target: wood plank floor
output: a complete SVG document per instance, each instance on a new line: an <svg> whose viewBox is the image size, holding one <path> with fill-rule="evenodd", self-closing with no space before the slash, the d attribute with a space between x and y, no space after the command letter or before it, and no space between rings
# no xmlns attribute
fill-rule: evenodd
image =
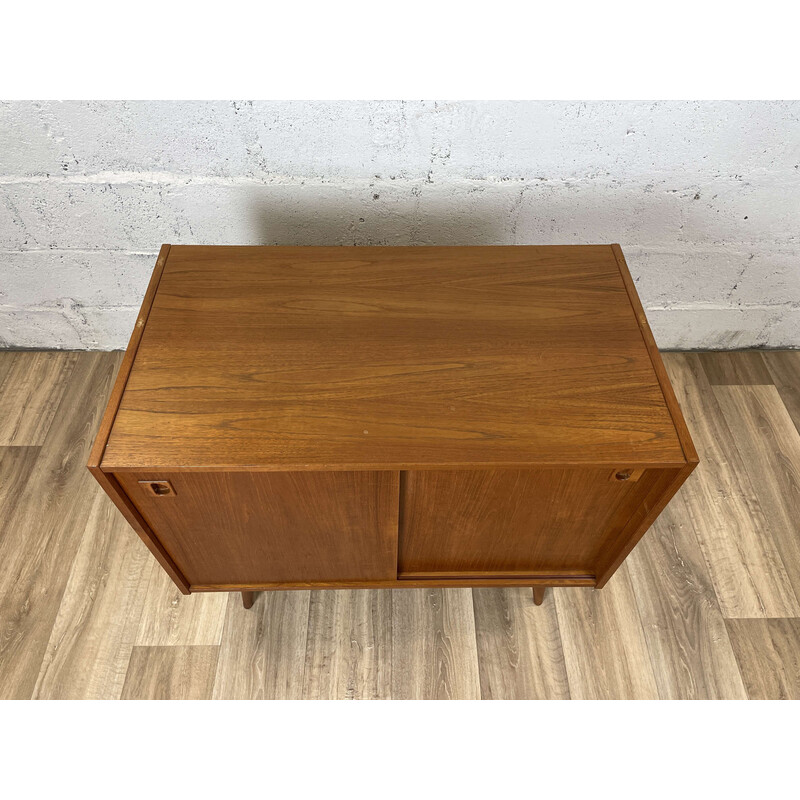
<svg viewBox="0 0 800 800"><path fill-rule="evenodd" d="M542 607L533 606L530 588L260 593L251 611L243 609L239 594L180 594L84 468L122 354L0 352L0 698L192 699L196 698L357 699L367 698L508 699L564 698L763 699L800 698L800 352L665 354L665 360L702 460L698 468L604 590L560 589L549 592Z"/></svg>

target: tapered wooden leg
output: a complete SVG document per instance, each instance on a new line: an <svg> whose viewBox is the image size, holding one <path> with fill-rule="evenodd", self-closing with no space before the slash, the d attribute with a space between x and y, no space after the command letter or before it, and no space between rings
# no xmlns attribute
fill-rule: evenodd
<svg viewBox="0 0 800 800"><path fill-rule="evenodd" d="M534 604L538 606L542 604L544 600L545 594L547 587L542 585L533 586L533 594Z"/></svg>
<svg viewBox="0 0 800 800"><path fill-rule="evenodd" d="M255 592L251 591L241 591L243 605L245 609L251 608L254 602L255 596Z"/></svg>

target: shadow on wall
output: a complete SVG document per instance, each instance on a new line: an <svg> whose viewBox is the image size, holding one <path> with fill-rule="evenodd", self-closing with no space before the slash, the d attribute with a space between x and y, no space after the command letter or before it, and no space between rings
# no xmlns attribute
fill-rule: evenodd
<svg viewBox="0 0 800 800"><path fill-rule="evenodd" d="M250 195L248 205L248 216L253 229L248 237L251 243L288 246L372 246L513 244L513 237L509 233L506 215L494 208L481 209L478 201L459 206L457 202L428 204L423 212L415 198L405 202L397 200L384 204L378 191L367 201L344 194L335 198L317 194L313 197L297 196L276 198L272 195L256 200Z"/></svg>
<svg viewBox="0 0 800 800"><path fill-rule="evenodd" d="M689 236L702 241L715 234L720 217L716 212L708 219L709 210L686 192L635 190L618 184L573 184L551 181L479 181L448 185L421 182L412 185L383 180L372 183L296 185L270 185L237 189L235 196L220 197L212 205L218 213L213 224L194 227L216 233L215 242L243 243L293 245L479 245L620 243L642 245L658 241L661 249L683 250ZM220 226L220 219L228 217L230 224Z"/></svg>

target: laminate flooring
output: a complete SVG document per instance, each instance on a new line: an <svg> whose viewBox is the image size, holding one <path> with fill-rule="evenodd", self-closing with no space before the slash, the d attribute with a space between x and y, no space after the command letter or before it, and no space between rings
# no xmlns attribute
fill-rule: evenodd
<svg viewBox="0 0 800 800"><path fill-rule="evenodd" d="M665 361L702 462L603 591L570 587L548 591L543 606L534 607L530 588L506 588L259 592L252 610L244 610L239 594L181 595L86 470L87 458L122 354L1 351L0 356L0 698L211 699L239 698L346 699L581 699L784 699L800 695L800 352L666 353Z"/></svg>

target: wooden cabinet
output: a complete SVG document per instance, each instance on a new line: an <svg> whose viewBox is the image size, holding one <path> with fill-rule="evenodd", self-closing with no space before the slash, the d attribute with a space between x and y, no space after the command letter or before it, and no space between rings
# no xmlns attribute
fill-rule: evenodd
<svg viewBox="0 0 800 800"><path fill-rule="evenodd" d="M603 586L697 463L697 457L618 246L353 248L163 246L91 456L89 468L182 591L244 591L302 588L512 585L544 586Z"/></svg>

